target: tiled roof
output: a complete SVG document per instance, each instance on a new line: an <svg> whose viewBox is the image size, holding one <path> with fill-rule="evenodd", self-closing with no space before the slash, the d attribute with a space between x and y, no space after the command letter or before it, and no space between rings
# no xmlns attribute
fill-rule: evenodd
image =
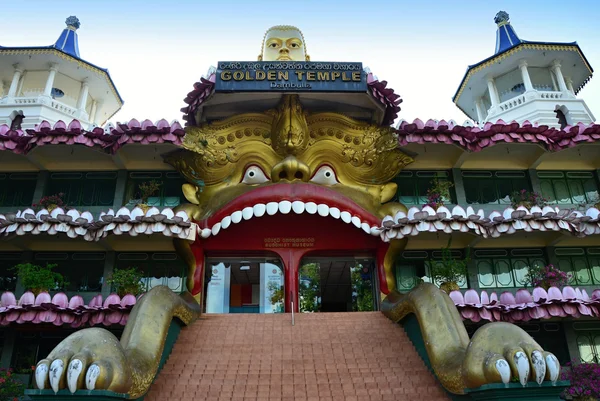
<svg viewBox="0 0 600 401"><path fill-rule="evenodd" d="M149 120L140 121L133 119L126 123L119 123L114 127L111 123L103 128L97 127L91 130L84 130L79 120L73 120L68 124L59 120L54 126L45 120L34 129L20 130L11 130L7 124L0 125L0 150L9 150L15 153L27 153L37 146L65 144L70 145L76 144L91 147L97 147L114 154L124 145L136 143L143 144L169 143L176 145L180 145L185 132L179 123L175 121L170 123L163 119L153 123Z"/></svg>
<svg viewBox="0 0 600 401"><path fill-rule="evenodd" d="M456 232L469 232L487 238L493 238L522 231L528 232L537 231L562 231L580 237L589 235L600 234L600 211L594 207L588 209L584 212L548 206L542 208L535 206L530 209L521 206L515 209L509 207L502 211L493 211L487 217L482 209L477 212L470 206L465 209L460 206L455 206L451 211L443 205L436 210L427 205L423 207L411 207L407 213L399 212L394 216L387 216L382 220L381 237L386 242L392 239L399 239L417 235L424 232L441 232L449 234Z"/></svg>
<svg viewBox="0 0 600 401"><path fill-rule="evenodd" d="M115 213L111 208L106 212L102 212L98 220L94 220L93 216L89 211L67 210L58 207L50 212L45 209L35 212L31 209L27 209L13 213L0 214L0 236L18 235L17 236L46 234L53 235L63 233L72 238L82 237L87 241L96 241L109 235L127 235L131 236L157 234L182 239L193 237L196 231L195 224L190 221L186 213L182 211L175 213L171 208L164 208L162 211L153 206L146 212L137 206L132 210L123 207Z"/></svg>
<svg viewBox="0 0 600 401"><path fill-rule="evenodd" d="M418 118L411 122L401 120L397 126L400 146L405 146L412 143L424 144L433 143L453 144L470 151L476 152L499 143L523 143L538 144L550 151L556 151L586 143L592 143L600 141L600 124L584 124L580 123L560 129L552 128L544 125L532 124L528 121L519 124L515 122L507 123L500 119L496 123L486 122L482 127L456 124L452 121L436 120L428 120L424 122Z"/></svg>
<svg viewBox="0 0 600 401"><path fill-rule="evenodd" d="M450 292L450 296L456 305L463 319L478 322L482 320L493 321L524 322L536 319L546 319L562 317L600 317L600 289L594 290L590 298L585 289L573 288L567 285L562 291L558 288L552 287L547 291L542 288L534 288L531 293L528 289L519 289L515 295L507 291L498 296L496 292L489 294L485 290L480 293L473 289L468 290L463 294L459 291Z"/></svg>
<svg viewBox="0 0 600 401"><path fill-rule="evenodd" d="M114 324L125 325L131 310L136 302L136 297L130 294L121 298L116 294L111 294L104 301L102 295L97 295L86 305L83 299L79 294L69 298L65 293L57 293L52 297L45 291L36 296L28 291L23 294L17 302L15 295L11 292L4 292L0 298L0 325L8 325L12 323L21 324L41 324L46 323L58 326L67 325L74 328L85 326L104 325L109 326Z"/></svg>
<svg viewBox="0 0 600 401"><path fill-rule="evenodd" d="M183 329L164 367L145 396L146 401L207 399L224 401L235 400L345 400L349 401L380 400L449 400L448 396L434 377L428 370L401 326L390 321L380 312L355 312L351 313L305 313L296 315L295 326L291 325L290 314L257 314L205 315L190 326Z"/></svg>

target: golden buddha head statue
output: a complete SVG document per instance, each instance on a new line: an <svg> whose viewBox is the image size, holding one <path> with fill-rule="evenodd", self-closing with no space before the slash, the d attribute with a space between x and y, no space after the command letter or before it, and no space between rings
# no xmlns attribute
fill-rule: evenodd
<svg viewBox="0 0 600 401"><path fill-rule="evenodd" d="M302 33L297 27L286 25L278 25L270 28L266 31L262 44L261 53L258 58L259 61L310 61L310 57L307 55L305 41Z"/></svg>

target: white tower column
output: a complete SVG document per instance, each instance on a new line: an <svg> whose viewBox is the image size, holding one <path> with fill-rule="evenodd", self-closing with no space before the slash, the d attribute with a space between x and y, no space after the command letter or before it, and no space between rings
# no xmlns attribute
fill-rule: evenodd
<svg viewBox="0 0 600 401"><path fill-rule="evenodd" d="M16 96L17 90L19 83L20 78L23 71L23 70L18 63L13 66L15 69L13 76L8 93L8 97L12 99Z"/></svg>
<svg viewBox="0 0 600 401"><path fill-rule="evenodd" d="M477 98L475 103L476 107L476 110L478 118L478 123L483 123L486 117L487 116L482 103L482 99L481 98Z"/></svg>
<svg viewBox="0 0 600 401"><path fill-rule="evenodd" d="M39 101L44 104L48 104L51 103L52 97L52 89L54 84L54 80L58 69L58 64L54 63L50 64L49 74L47 78L44 93L39 97Z"/></svg>
<svg viewBox="0 0 600 401"><path fill-rule="evenodd" d="M555 60L552 64L551 69L555 75L558 82L559 90L562 92L568 92L568 89L566 85L565 80L562 74L561 65L559 60Z"/></svg>
<svg viewBox="0 0 600 401"><path fill-rule="evenodd" d="M575 96L575 94L573 86L573 82L571 78L572 77L565 77L565 79L566 85L568 89L571 93L571 94Z"/></svg>
<svg viewBox="0 0 600 401"><path fill-rule="evenodd" d="M87 100L89 89L89 84L86 78L82 82L79 96L77 104L77 114L78 118L87 120L88 116L86 110Z"/></svg>
<svg viewBox="0 0 600 401"><path fill-rule="evenodd" d="M522 60L519 65L525 89L525 91L530 91L534 90L528 70L528 65L526 61Z"/></svg>
<svg viewBox="0 0 600 401"><path fill-rule="evenodd" d="M96 124L95 119L97 108L97 102L98 101L94 100L92 102L91 112L90 110L90 116L89 120L91 124Z"/></svg>
<svg viewBox="0 0 600 401"><path fill-rule="evenodd" d="M487 84L490 97L491 104L493 108L497 107L500 102L498 93L496 89L494 78L490 77L487 77Z"/></svg>

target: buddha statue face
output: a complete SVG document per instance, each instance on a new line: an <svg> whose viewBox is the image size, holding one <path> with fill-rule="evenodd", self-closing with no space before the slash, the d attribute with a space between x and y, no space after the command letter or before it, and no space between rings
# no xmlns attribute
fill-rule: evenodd
<svg viewBox="0 0 600 401"><path fill-rule="evenodd" d="M267 31L263 40L262 54L259 57L259 61L309 61L309 57L306 53L306 49L303 36L301 32L298 28L291 26L274 26Z"/></svg>

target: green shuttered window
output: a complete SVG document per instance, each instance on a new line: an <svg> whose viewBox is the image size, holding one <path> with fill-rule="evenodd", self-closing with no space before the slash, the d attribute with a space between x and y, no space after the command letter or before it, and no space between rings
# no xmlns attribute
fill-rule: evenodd
<svg viewBox="0 0 600 401"><path fill-rule="evenodd" d="M146 275L143 280L147 291L158 285L165 285L175 292L181 292L186 291L185 280L187 276L187 268L184 262L174 253L149 253L129 252L127 253L120 253L117 255L116 268L125 269L132 267L136 267Z"/></svg>
<svg viewBox="0 0 600 401"><path fill-rule="evenodd" d="M399 291L406 291L410 290L416 286L422 281L427 282L432 282L431 271L431 267L437 263L441 263L441 251L437 250L428 251L426 250L416 250L414 251L404 251L400 259L396 261L395 266L396 283ZM457 284L462 288L468 288L467 278L465 277ZM452 254L456 257L464 257L463 251L459 250L452 250ZM438 285L442 283L435 283Z"/></svg>
<svg viewBox="0 0 600 401"><path fill-rule="evenodd" d="M160 184L159 190L152 196L148 198L148 205L151 206L173 208L177 206L183 201L182 186L185 181L178 172L131 172L129 175L125 197L125 201L128 206L135 206L141 196L139 189L139 185L145 182L155 181Z"/></svg>
<svg viewBox="0 0 600 401"><path fill-rule="evenodd" d="M427 203L427 191L431 186L431 181L435 178L446 181L453 181L449 171L431 171L427 170L421 171L416 171L406 170L400 172L394 179L398 186L397 195L395 200L406 205L422 205ZM453 203L454 199L444 199L448 203ZM452 195L454 193L453 188L450 191Z"/></svg>
<svg viewBox="0 0 600 401"><path fill-rule="evenodd" d="M510 194L515 191L519 191L523 189L530 191L531 187L526 171L468 171L466 170L461 172L467 203L472 204L496 204L511 205Z"/></svg>
<svg viewBox="0 0 600 401"><path fill-rule="evenodd" d="M31 206L33 202L33 198L38 176L38 173L0 173L0 207L24 207Z"/></svg>
<svg viewBox="0 0 600 401"><path fill-rule="evenodd" d="M489 250L475 250L473 257L477 271L479 287L487 288L524 287L528 285L525 278L528 272L528 267L533 266L544 266L547 264L545 255L543 249L514 249L510 250L498 249L491 249Z"/></svg>
<svg viewBox="0 0 600 401"><path fill-rule="evenodd" d="M63 199L67 206L113 206L117 177L117 172L100 172L74 173L70 172L68 173L52 173L44 195L54 195L60 193L64 193Z"/></svg>
<svg viewBox="0 0 600 401"><path fill-rule="evenodd" d="M555 253L558 260L558 267L562 270L572 275L569 285L596 285L600 284L600 248L556 248Z"/></svg>
<svg viewBox="0 0 600 401"><path fill-rule="evenodd" d="M600 201L598 193L598 184L594 173L590 171L570 171L566 172L556 171L538 171L537 174L540 181L542 196L547 199L550 204L584 204L595 203Z"/></svg>

